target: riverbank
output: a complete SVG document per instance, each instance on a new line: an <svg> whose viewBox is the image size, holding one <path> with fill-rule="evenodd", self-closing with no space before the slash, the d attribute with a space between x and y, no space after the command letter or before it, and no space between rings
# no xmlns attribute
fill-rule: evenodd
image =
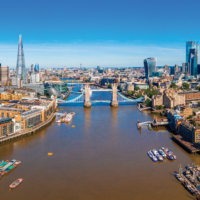
<svg viewBox="0 0 200 200"><path fill-rule="evenodd" d="M14 133L11 135L4 138L0 139L0 144L13 140L14 140L21 137L32 134L37 131L44 127L45 126L50 123L55 116L55 113L52 113L46 121L44 121L37 125L31 128L26 129L21 132Z"/></svg>

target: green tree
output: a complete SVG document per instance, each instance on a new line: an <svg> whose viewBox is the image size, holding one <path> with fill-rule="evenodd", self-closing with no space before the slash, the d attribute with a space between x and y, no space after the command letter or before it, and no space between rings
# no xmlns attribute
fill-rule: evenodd
<svg viewBox="0 0 200 200"><path fill-rule="evenodd" d="M196 123L193 119L190 123L194 126L196 126Z"/></svg>
<svg viewBox="0 0 200 200"><path fill-rule="evenodd" d="M119 86L118 84L117 89L120 89L120 85Z"/></svg>
<svg viewBox="0 0 200 200"><path fill-rule="evenodd" d="M194 116L192 115L190 115L189 114L188 119L190 119Z"/></svg>
<svg viewBox="0 0 200 200"><path fill-rule="evenodd" d="M143 103L148 107L152 106L152 101L150 99L146 99Z"/></svg>
<svg viewBox="0 0 200 200"><path fill-rule="evenodd" d="M113 86L110 84L108 84L108 87L111 88Z"/></svg>
<svg viewBox="0 0 200 200"><path fill-rule="evenodd" d="M179 87L174 83L172 82L170 86L170 87L175 89L175 88Z"/></svg>
<svg viewBox="0 0 200 200"><path fill-rule="evenodd" d="M182 85L183 89L187 89L188 90L190 85L187 83L182 83Z"/></svg>
<svg viewBox="0 0 200 200"><path fill-rule="evenodd" d="M195 89L200 91L200 86L197 86Z"/></svg>
<svg viewBox="0 0 200 200"><path fill-rule="evenodd" d="M135 96L138 98L142 97L143 95L140 93L139 93Z"/></svg>
<svg viewBox="0 0 200 200"><path fill-rule="evenodd" d="M145 93L148 97L152 98L153 95L157 95L160 93L156 90L152 89L152 91L149 87L146 91L145 89Z"/></svg>
<svg viewBox="0 0 200 200"><path fill-rule="evenodd" d="M200 106L200 102L198 102L198 106Z"/></svg>
<svg viewBox="0 0 200 200"><path fill-rule="evenodd" d="M137 86L135 89L137 91L141 89Z"/></svg>

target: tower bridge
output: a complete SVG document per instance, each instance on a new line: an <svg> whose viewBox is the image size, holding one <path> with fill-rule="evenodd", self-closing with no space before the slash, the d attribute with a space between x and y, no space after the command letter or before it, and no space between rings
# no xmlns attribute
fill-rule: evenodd
<svg viewBox="0 0 200 200"><path fill-rule="evenodd" d="M69 100L63 100L58 98L57 100L58 104L62 104L77 103L84 103L84 107L91 107L91 104L96 103L111 103L109 104L113 107L118 107L119 103L129 103L140 102L144 101L145 97L141 97L136 99L130 99L126 97L117 91L117 86L116 84L112 84L112 89L91 89L89 84L86 84L85 87L85 89L80 95L73 99ZM90 92L112 92L112 99L110 100L91 100L90 97ZM85 97L84 102L82 99L83 95L85 95ZM117 98L118 96L120 99L119 101Z"/></svg>

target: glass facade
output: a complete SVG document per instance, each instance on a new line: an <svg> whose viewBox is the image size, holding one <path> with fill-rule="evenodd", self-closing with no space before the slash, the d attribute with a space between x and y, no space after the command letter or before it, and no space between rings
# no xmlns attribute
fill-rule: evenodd
<svg viewBox="0 0 200 200"><path fill-rule="evenodd" d="M39 73L39 64L35 64L34 71L35 73Z"/></svg>
<svg viewBox="0 0 200 200"><path fill-rule="evenodd" d="M189 71L192 76L194 76L198 74L197 68L199 55L199 44L195 43L197 42L191 41L186 43L186 63L190 64L189 65Z"/></svg>
<svg viewBox="0 0 200 200"><path fill-rule="evenodd" d="M156 72L156 65L157 59L153 57L149 58L148 58L144 60L145 75L145 76L148 80L148 76L149 77L153 76Z"/></svg>

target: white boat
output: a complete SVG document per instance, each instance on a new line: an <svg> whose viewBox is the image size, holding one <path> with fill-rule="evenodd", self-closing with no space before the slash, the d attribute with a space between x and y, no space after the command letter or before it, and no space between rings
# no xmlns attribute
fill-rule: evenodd
<svg viewBox="0 0 200 200"><path fill-rule="evenodd" d="M159 149L158 151L160 155L164 158L166 158L166 154L161 150L163 149Z"/></svg>
<svg viewBox="0 0 200 200"><path fill-rule="evenodd" d="M57 121L56 119L56 123L61 123L61 120L59 118Z"/></svg>
<svg viewBox="0 0 200 200"><path fill-rule="evenodd" d="M68 113L64 119L65 122L70 122L72 119L72 114Z"/></svg>
<svg viewBox="0 0 200 200"><path fill-rule="evenodd" d="M163 161L163 157L159 154L157 150L153 149L152 151L155 156L159 161Z"/></svg>
<svg viewBox="0 0 200 200"><path fill-rule="evenodd" d="M151 151L150 151L147 153L151 159L155 162L157 162L158 161L156 157L155 157Z"/></svg>

